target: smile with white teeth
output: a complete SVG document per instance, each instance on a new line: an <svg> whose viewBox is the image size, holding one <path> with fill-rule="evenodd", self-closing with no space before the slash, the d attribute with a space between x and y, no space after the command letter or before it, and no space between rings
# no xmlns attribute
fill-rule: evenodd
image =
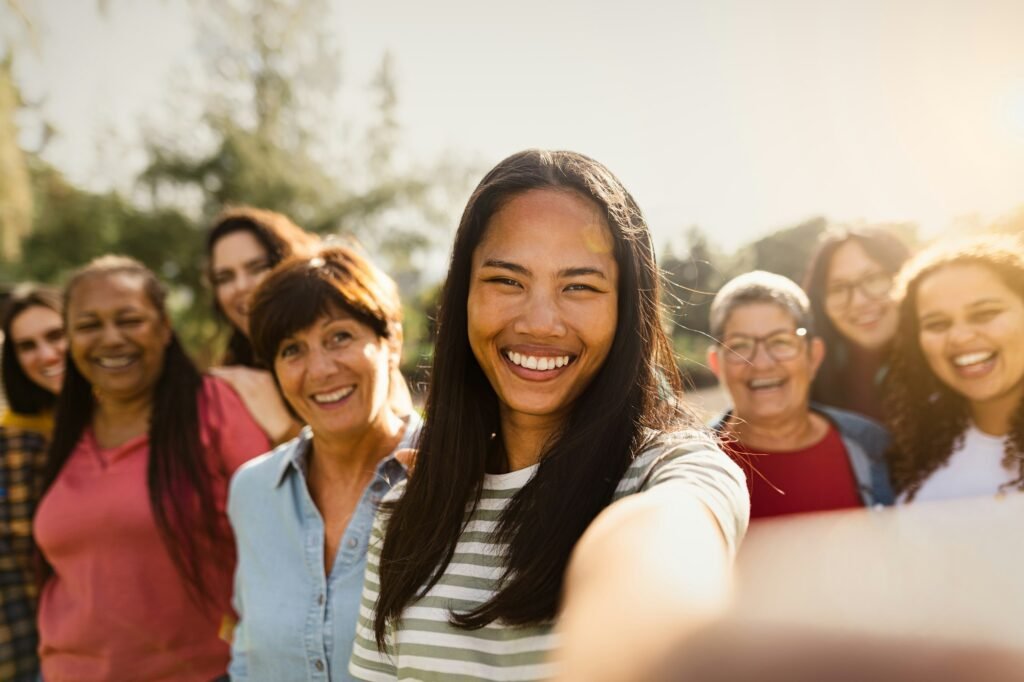
<svg viewBox="0 0 1024 682"><path fill-rule="evenodd" d="M52 377L60 375L64 373L65 367L63 363L58 365L48 368L42 370L41 372L44 377Z"/></svg>
<svg viewBox="0 0 1024 682"><path fill-rule="evenodd" d="M107 369L120 369L126 367L136 360L136 356L116 356L112 357L101 357L96 359L96 363L101 367Z"/></svg>
<svg viewBox="0 0 1024 682"><path fill-rule="evenodd" d="M993 351L980 351L982 352L965 353L952 358L952 363L958 367L967 367L983 363L995 357L996 353Z"/></svg>
<svg viewBox="0 0 1024 682"><path fill-rule="evenodd" d="M355 390L355 386L349 386L330 393L324 393L314 394L312 397L315 402L323 404L337 402L347 397Z"/></svg>
<svg viewBox="0 0 1024 682"><path fill-rule="evenodd" d="M548 371L560 368L569 364L573 359L570 355L558 356L535 356L518 353L513 351L505 352L506 357L514 364L528 369L542 371Z"/></svg>
<svg viewBox="0 0 1024 682"><path fill-rule="evenodd" d="M773 388L780 386L785 382L785 378L762 378L760 379L754 379L748 382L748 386L753 390Z"/></svg>

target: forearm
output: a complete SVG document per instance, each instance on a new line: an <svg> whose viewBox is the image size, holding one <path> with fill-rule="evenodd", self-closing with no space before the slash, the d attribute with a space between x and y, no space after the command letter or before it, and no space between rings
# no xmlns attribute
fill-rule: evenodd
<svg viewBox="0 0 1024 682"><path fill-rule="evenodd" d="M731 581L731 563L722 534L711 512L684 487L668 484L615 503L596 518L577 545L566 576L564 604L558 625L562 643L557 659L561 679L607 681L644 679L645 666L656 666L678 643L682 637L719 617L727 605Z"/></svg>

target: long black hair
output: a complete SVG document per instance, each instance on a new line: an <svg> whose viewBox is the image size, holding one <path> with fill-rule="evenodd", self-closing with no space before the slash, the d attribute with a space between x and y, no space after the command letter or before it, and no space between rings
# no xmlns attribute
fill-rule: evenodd
<svg viewBox="0 0 1024 682"><path fill-rule="evenodd" d="M252 235L266 252L268 265L272 268L291 255L308 255L319 242L319 238L294 224L287 216L273 211L246 206L234 206L226 209L216 217L207 235L206 245L208 280L215 290L212 258L214 246L222 238L235 232L246 232ZM231 328L223 361L225 365L261 366L246 335L239 329L229 323L214 294L214 308L218 317Z"/></svg>
<svg viewBox="0 0 1024 682"><path fill-rule="evenodd" d="M851 351L849 342L835 327L826 310L825 302L829 275L834 254L840 247L849 242L854 242L889 275L895 277L904 263L910 256L909 248L897 237L883 229L854 227L835 227L823 233L812 256L802 285L811 303L811 310L818 336L824 341L827 352L812 384L811 392L812 400L830 405L843 406L846 402L845 390L841 377Z"/></svg>
<svg viewBox="0 0 1024 682"><path fill-rule="evenodd" d="M437 582L452 557L470 505L480 500L487 462L502 442L498 399L469 346L467 306L473 252L482 239L492 216L511 198L537 188L573 192L597 205L610 228L619 272L617 330L606 360L543 450L536 475L512 498L498 526L499 541L508 542L507 571L496 596L468 613L452 613L454 625L476 629L498 619L513 626L549 622L557 613L565 570L577 540L599 512L609 504L622 474L655 433L696 424L680 405L681 381L660 317L660 278L648 228L636 203L614 175L598 162L574 152L530 150L506 158L486 175L471 196L459 225L440 302L436 345L416 468L404 496L392 507L380 565L380 588L374 629L380 646L388 623L398 621L405 607Z"/></svg>
<svg viewBox="0 0 1024 682"><path fill-rule="evenodd" d="M63 309L60 295L55 289L37 285L22 285L13 292L6 306L2 323L2 336L4 340L0 354L0 364L4 391L7 403L14 413L26 415L36 415L53 409L56 402L55 395L29 378L20 363L11 336L11 332L15 319L31 307L43 307L52 310L63 318Z"/></svg>
<svg viewBox="0 0 1024 682"><path fill-rule="evenodd" d="M213 473L209 470L201 441L198 398L202 385L202 376L185 352L173 330L164 355L163 367L154 388L149 433L150 453L147 468L147 486L151 508L167 550L197 603L201 605L212 603L214 596L207 585L203 562L214 548L230 540L224 523L215 506L211 484ZM46 490L53 484L92 420L95 406L92 386L70 359L67 364L64 387L58 400L57 413L46 478ZM166 291L153 273L138 261L124 256L103 256L89 263L73 275L65 289L64 306L66 312L78 285L88 278L127 274L141 279L144 292L155 310L168 323L165 303ZM69 335L69 348L74 338Z"/></svg>

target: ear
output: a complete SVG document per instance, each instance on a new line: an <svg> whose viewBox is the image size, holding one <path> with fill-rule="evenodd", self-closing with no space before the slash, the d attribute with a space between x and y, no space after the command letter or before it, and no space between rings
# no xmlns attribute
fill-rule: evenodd
<svg viewBox="0 0 1024 682"><path fill-rule="evenodd" d="M824 359L826 351L826 345L823 339L817 336L812 338L809 350L811 367L811 377L813 379Z"/></svg>
<svg viewBox="0 0 1024 682"><path fill-rule="evenodd" d="M721 372L720 359L717 345L713 345L708 348L707 355L707 361L711 370L720 381L721 379Z"/></svg>
<svg viewBox="0 0 1024 682"><path fill-rule="evenodd" d="M403 342L403 331L401 323L393 326L391 335L389 339L390 359L389 363L392 368L398 367L401 362Z"/></svg>
<svg viewBox="0 0 1024 682"><path fill-rule="evenodd" d="M161 338L164 348L168 347L171 342L173 334L173 331L170 320L166 317L161 317Z"/></svg>

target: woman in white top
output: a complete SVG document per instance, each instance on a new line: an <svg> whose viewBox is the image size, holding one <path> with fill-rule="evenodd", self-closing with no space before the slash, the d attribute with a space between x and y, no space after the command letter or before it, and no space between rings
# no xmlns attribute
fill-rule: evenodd
<svg viewBox="0 0 1024 682"><path fill-rule="evenodd" d="M990 236L968 240L939 243L915 257L901 273L899 284L902 300L899 326L886 385L887 412L894 443L891 462L893 484L905 502L988 495L1024 487L1024 286L1024 245L1015 238Z"/></svg>
<svg viewBox="0 0 1024 682"><path fill-rule="evenodd" d="M440 307L431 383L414 472L375 524L351 666L352 675L361 680L537 680L557 676L577 680L642 679L675 639L719 613L728 590L730 558L746 527L750 507L742 473L681 405L679 373L660 321L659 274L647 225L632 197L605 167L577 153L530 150L506 158L486 175L470 199L458 229Z"/></svg>

